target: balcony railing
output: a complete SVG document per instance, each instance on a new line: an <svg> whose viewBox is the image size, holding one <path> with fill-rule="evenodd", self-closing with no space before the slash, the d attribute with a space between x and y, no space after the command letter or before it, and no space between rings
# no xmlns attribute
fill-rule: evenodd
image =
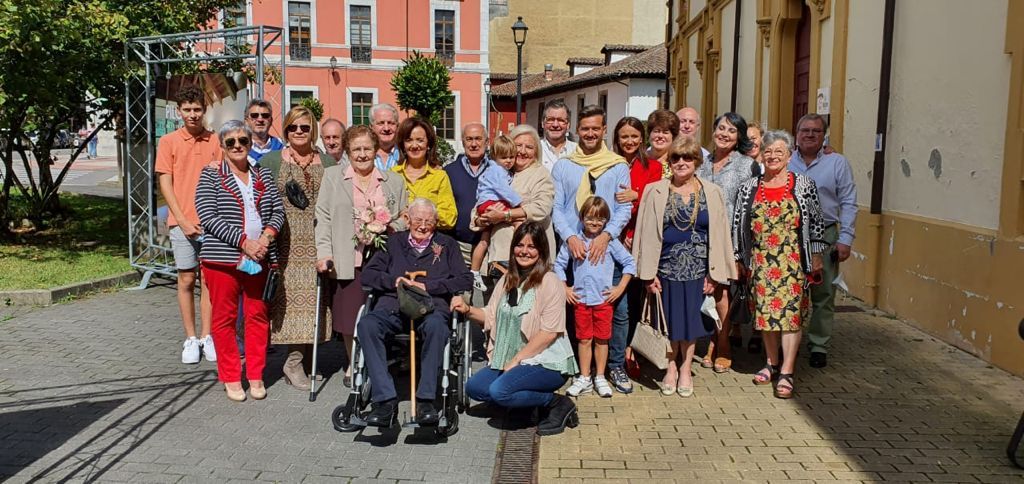
<svg viewBox="0 0 1024 484"><path fill-rule="evenodd" d="M304 43L289 43L289 55L291 60L307 61L311 59L311 45Z"/></svg>
<svg viewBox="0 0 1024 484"><path fill-rule="evenodd" d="M353 63L358 63L369 64L372 60L372 47L368 45L353 45L351 48L351 57Z"/></svg>
<svg viewBox="0 0 1024 484"><path fill-rule="evenodd" d="M455 62L455 52L452 50L437 50L435 53L435 57L448 67L453 67Z"/></svg>

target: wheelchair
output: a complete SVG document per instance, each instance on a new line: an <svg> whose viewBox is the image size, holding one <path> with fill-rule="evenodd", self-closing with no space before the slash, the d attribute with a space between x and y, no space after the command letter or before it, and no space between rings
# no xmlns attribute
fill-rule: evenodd
<svg viewBox="0 0 1024 484"><path fill-rule="evenodd" d="M469 398L465 390L467 382L472 374L470 321L454 312L450 320L449 333L444 349L438 387L441 404L440 419L433 431L437 437L447 437L455 434L459 428L459 414L464 413L469 406ZM334 409L331 416L333 427L340 432L356 432L368 427L364 417L371 398L371 385L358 335L359 322L372 310L374 300L378 297L371 291L366 289L368 295L365 303L359 310L356 321L356 329L352 343L350 363L352 370L352 385L345 402ZM409 341L409 334L396 334L391 343L415 345L415 341ZM415 421L414 410L402 427L420 427ZM388 366L391 367L400 360L388 357ZM415 388L415 375L411 375L413 380L412 386ZM410 398L415 399L415 389Z"/></svg>

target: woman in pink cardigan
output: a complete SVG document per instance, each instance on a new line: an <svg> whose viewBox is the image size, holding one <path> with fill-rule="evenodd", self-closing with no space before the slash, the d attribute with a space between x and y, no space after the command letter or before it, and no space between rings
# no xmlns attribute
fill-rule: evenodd
<svg viewBox="0 0 1024 484"><path fill-rule="evenodd" d="M519 226L513 233L508 271L497 283L487 306L483 308L471 307L461 298L452 299L451 309L482 325L488 336L488 350L489 364L471 377L466 386L467 394L474 400L493 403L508 408L539 408L541 420L537 427L539 435L554 435L578 424L577 410L571 399L553 392L564 385L567 378L579 371L566 333L564 284L552 271L552 257L543 223L530 221Z"/></svg>

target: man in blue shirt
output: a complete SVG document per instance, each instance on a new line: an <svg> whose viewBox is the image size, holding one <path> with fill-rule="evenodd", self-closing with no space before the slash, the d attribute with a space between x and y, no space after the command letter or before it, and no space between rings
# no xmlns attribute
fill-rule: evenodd
<svg viewBox="0 0 1024 484"><path fill-rule="evenodd" d="M383 173L390 171L397 164L399 156L399 150L396 145L399 116L398 110L392 104L382 103L372 106L370 111L371 119L371 128L378 137L380 145L375 162L376 168Z"/></svg>
<svg viewBox="0 0 1024 484"><path fill-rule="evenodd" d="M575 152L568 158L559 159L552 169L552 177L555 187L555 195L552 217L554 228L573 258L578 260L589 259L592 264L597 264L605 258L609 242L618 238L630 219L632 204L616 202L615 193L630 184L629 167L622 157L608 150L603 141L607 130L605 111L597 105L583 107L578 116L577 132L579 141ZM609 343L609 375L615 388L622 393L631 393L632 385L624 369L625 352L629 325L627 298L621 298L615 306L612 337ZM583 227L578 211L585 200L592 195L600 196L611 206L611 216L605 227L605 231L586 245L579 235ZM614 284L618 284L622 274L621 266L615 265Z"/></svg>
<svg viewBox="0 0 1024 484"><path fill-rule="evenodd" d="M796 134L797 148L793 153L788 166L791 172L808 176L816 183L826 229L825 237L832 249L823 257L823 280L821 284L811 286L812 316L807 332L810 352L810 366L817 368L827 367L827 349L831 337L835 310L835 286L831 283L838 275L839 264L849 258L854 237L856 213L856 188L851 168L847 159L837 152L824 152L823 147L827 125L825 118L817 114L807 114L798 121Z"/></svg>
<svg viewBox="0 0 1024 484"><path fill-rule="evenodd" d="M278 138L270 135L269 131L273 123L273 117L271 104L263 99L256 98L250 101L246 109L245 121L253 133L253 140L248 158L251 165L256 165L263 155L271 151L282 150L286 145Z"/></svg>

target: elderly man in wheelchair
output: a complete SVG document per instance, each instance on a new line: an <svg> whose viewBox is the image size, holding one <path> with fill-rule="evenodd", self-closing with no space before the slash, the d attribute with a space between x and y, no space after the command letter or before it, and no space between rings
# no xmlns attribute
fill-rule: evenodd
<svg viewBox="0 0 1024 484"><path fill-rule="evenodd" d="M419 305L426 314L412 323L422 343L421 374L414 398L416 424L424 426L437 425L441 414L434 404L446 343L450 332L449 321L451 317L449 307L450 299L472 289L473 278L463 259L458 243L449 236L435 232L438 210L432 201L418 197L408 206L409 231L399 232L389 237L385 250L377 253L363 269L361 284L378 295L372 310L359 320L356 331L365 359L365 366L370 380L372 409L365 419L367 426L390 427L397 421L398 397L394 382L389 372L386 352L388 339L404 330L410 306ZM415 341L410 343L411 352L415 351Z"/></svg>

